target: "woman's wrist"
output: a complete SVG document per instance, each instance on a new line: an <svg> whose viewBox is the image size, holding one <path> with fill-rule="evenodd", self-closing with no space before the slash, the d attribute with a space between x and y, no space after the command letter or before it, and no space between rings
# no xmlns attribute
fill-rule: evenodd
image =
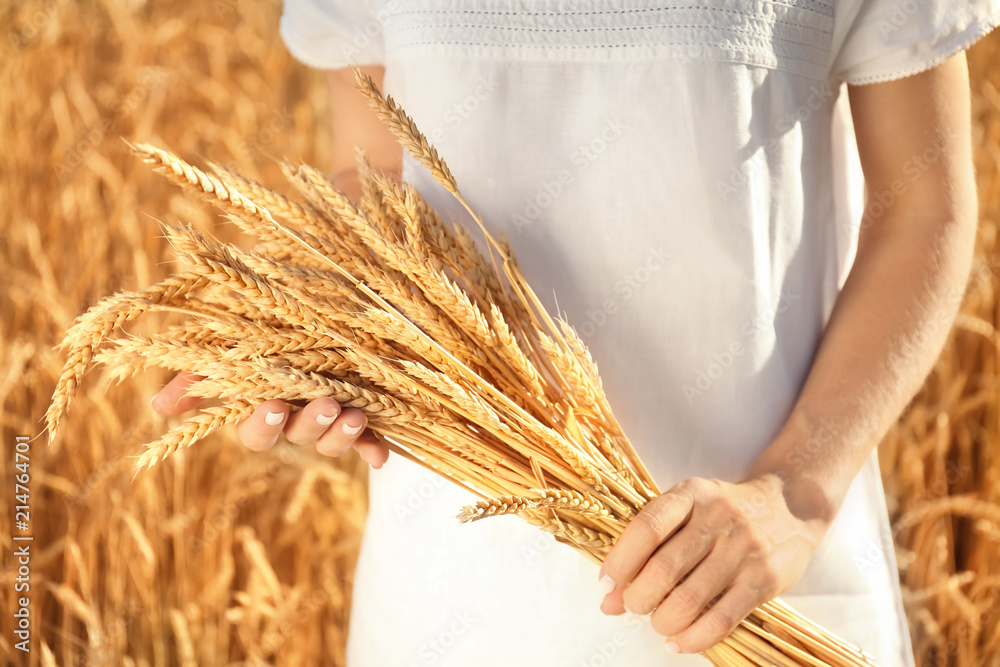
<svg viewBox="0 0 1000 667"><path fill-rule="evenodd" d="M813 522L828 527L836 516L856 472L836 465L834 452L845 444L837 441L844 434L838 434L826 423L821 429L796 410L771 444L758 458L747 474L746 481L754 481L766 491L781 493L790 512L802 521Z"/></svg>

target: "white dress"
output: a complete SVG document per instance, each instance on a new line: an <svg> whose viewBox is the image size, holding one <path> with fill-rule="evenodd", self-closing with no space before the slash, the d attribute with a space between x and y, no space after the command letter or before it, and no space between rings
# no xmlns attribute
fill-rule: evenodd
<svg viewBox="0 0 1000 667"><path fill-rule="evenodd" d="M400 102L450 165L462 192L493 230L508 234L530 284L576 326L593 353L619 421L663 490L691 475L737 481L782 426L807 374L824 325L853 260L863 188L843 85L884 81L924 71L967 47L1000 22L998 0L713 0L286 0L280 31L293 56L316 68L385 64L385 89ZM610 617L599 611L598 566L514 516L459 526L454 514L474 496L392 455L370 478L370 508L357 571L348 644L348 666L581 667L706 664L700 656L670 656L648 622L630 616ZM913 664L879 469L874 451L851 486L841 511L801 581L781 598L816 622L874 654L883 667ZM469 221L422 167L407 158L403 172L442 212Z"/></svg>

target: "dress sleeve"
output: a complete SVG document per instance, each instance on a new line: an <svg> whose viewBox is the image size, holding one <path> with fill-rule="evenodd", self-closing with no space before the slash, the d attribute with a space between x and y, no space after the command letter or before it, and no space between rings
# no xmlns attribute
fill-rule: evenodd
<svg viewBox="0 0 1000 667"><path fill-rule="evenodd" d="M1000 0L842 0L836 3L834 34L835 53L830 74L836 80L855 85L893 80L925 71L968 48L1000 23Z"/></svg>
<svg viewBox="0 0 1000 667"><path fill-rule="evenodd" d="M279 26L280 34L290 52L296 59L309 66L320 69L337 69L354 65L384 65L383 29L379 13L375 11L372 0L285 0Z"/></svg>

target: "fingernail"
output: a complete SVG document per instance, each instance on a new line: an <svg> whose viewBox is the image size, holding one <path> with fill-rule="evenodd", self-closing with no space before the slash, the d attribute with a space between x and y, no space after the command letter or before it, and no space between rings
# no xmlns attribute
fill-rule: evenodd
<svg viewBox="0 0 1000 667"><path fill-rule="evenodd" d="M337 415L329 416L322 414L316 415L316 422L323 426L327 426L336 421Z"/></svg>
<svg viewBox="0 0 1000 667"><path fill-rule="evenodd" d="M675 654L679 653L679 649L678 645L674 642L667 642L664 647L667 653Z"/></svg>
<svg viewBox="0 0 1000 667"><path fill-rule="evenodd" d="M357 434L362 431L364 427L363 425L353 426L345 423L342 428L343 432L347 435L352 436Z"/></svg>
<svg viewBox="0 0 1000 667"><path fill-rule="evenodd" d="M602 597L607 595L609 593L614 589L616 585L609 575L606 574L601 576L599 583L600 590Z"/></svg>
<svg viewBox="0 0 1000 667"><path fill-rule="evenodd" d="M268 412L265 418L265 423L270 426L274 426L278 425L283 421L284 417L284 412Z"/></svg>

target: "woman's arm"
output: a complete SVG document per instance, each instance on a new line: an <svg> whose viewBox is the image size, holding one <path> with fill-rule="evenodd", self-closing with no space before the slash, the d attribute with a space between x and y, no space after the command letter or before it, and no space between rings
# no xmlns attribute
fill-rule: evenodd
<svg viewBox="0 0 1000 667"><path fill-rule="evenodd" d="M388 451L367 428L367 418L361 410L354 408L343 408L330 398L320 398L312 401L303 409L289 416L289 408L283 401L275 399L266 401L257 407L249 418L237 426L238 435L245 446L256 451L266 450L273 446L283 429L289 441L302 445L315 445L321 454L340 456L353 446L364 460L375 467L380 467L388 457ZM360 198L360 187L355 166L354 145L359 145L365 150L372 166L398 178L402 161L402 148L369 108L366 98L354 88L354 73L349 69L338 69L329 73L334 140L331 182L354 199ZM195 408L204 400L186 394L187 387L202 377L182 371L152 398L151 406L163 415L176 415ZM384 67L360 67L381 85L384 75Z"/></svg>
<svg viewBox="0 0 1000 667"><path fill-rule="evenodd" d="M372 166L399 180L402 163L402 149L397 140L369 107L367 99L355 89L355 78L352 69L339 69L329 71L331 98L331 117L334 134L333 154L330 172L335 185L355 200L360 199L360 185L358 181L354 148L356 144L364 149ZM380 66L365 66L358 69L370 75L379 87L383 88L384 68Z"/></svg>
<svg viewBox="0 0 1000 667"><path fill-rule="evenodd" d="M835 306L809 376L785 429L755 464L754 474L783 474L787 482L815 489L822 494L803 501L814 515L833 517L864 460L917 392L939 356L961 302L971 268L977 222L977 208L972 156L968 74L964 53L925 73L890 83L848 88L868 197L855 262ZM827 432L834 434L836 447L814 446Z"/></svg>
<svg viewBox="0 0 1000 667"><path fill-rule="evenodd" d="M959 305L970 271L977 219L976 196L972 162L968 74L964 53L928 71L901 80L849 88L850 100L868 195L856 259L831 315L805 385L785 425L741 484L699 479L686 480L654 500L631 522L601 568L602 583L611 591L601 604L605 613L650 613L655 630L671 639L667 649L698 653L724 638L755 607L792 587L802 576L810 558L832 522L863 463L916 392L939 355ZM699 619L699 614L721 593L719 601Z"/></svg>

